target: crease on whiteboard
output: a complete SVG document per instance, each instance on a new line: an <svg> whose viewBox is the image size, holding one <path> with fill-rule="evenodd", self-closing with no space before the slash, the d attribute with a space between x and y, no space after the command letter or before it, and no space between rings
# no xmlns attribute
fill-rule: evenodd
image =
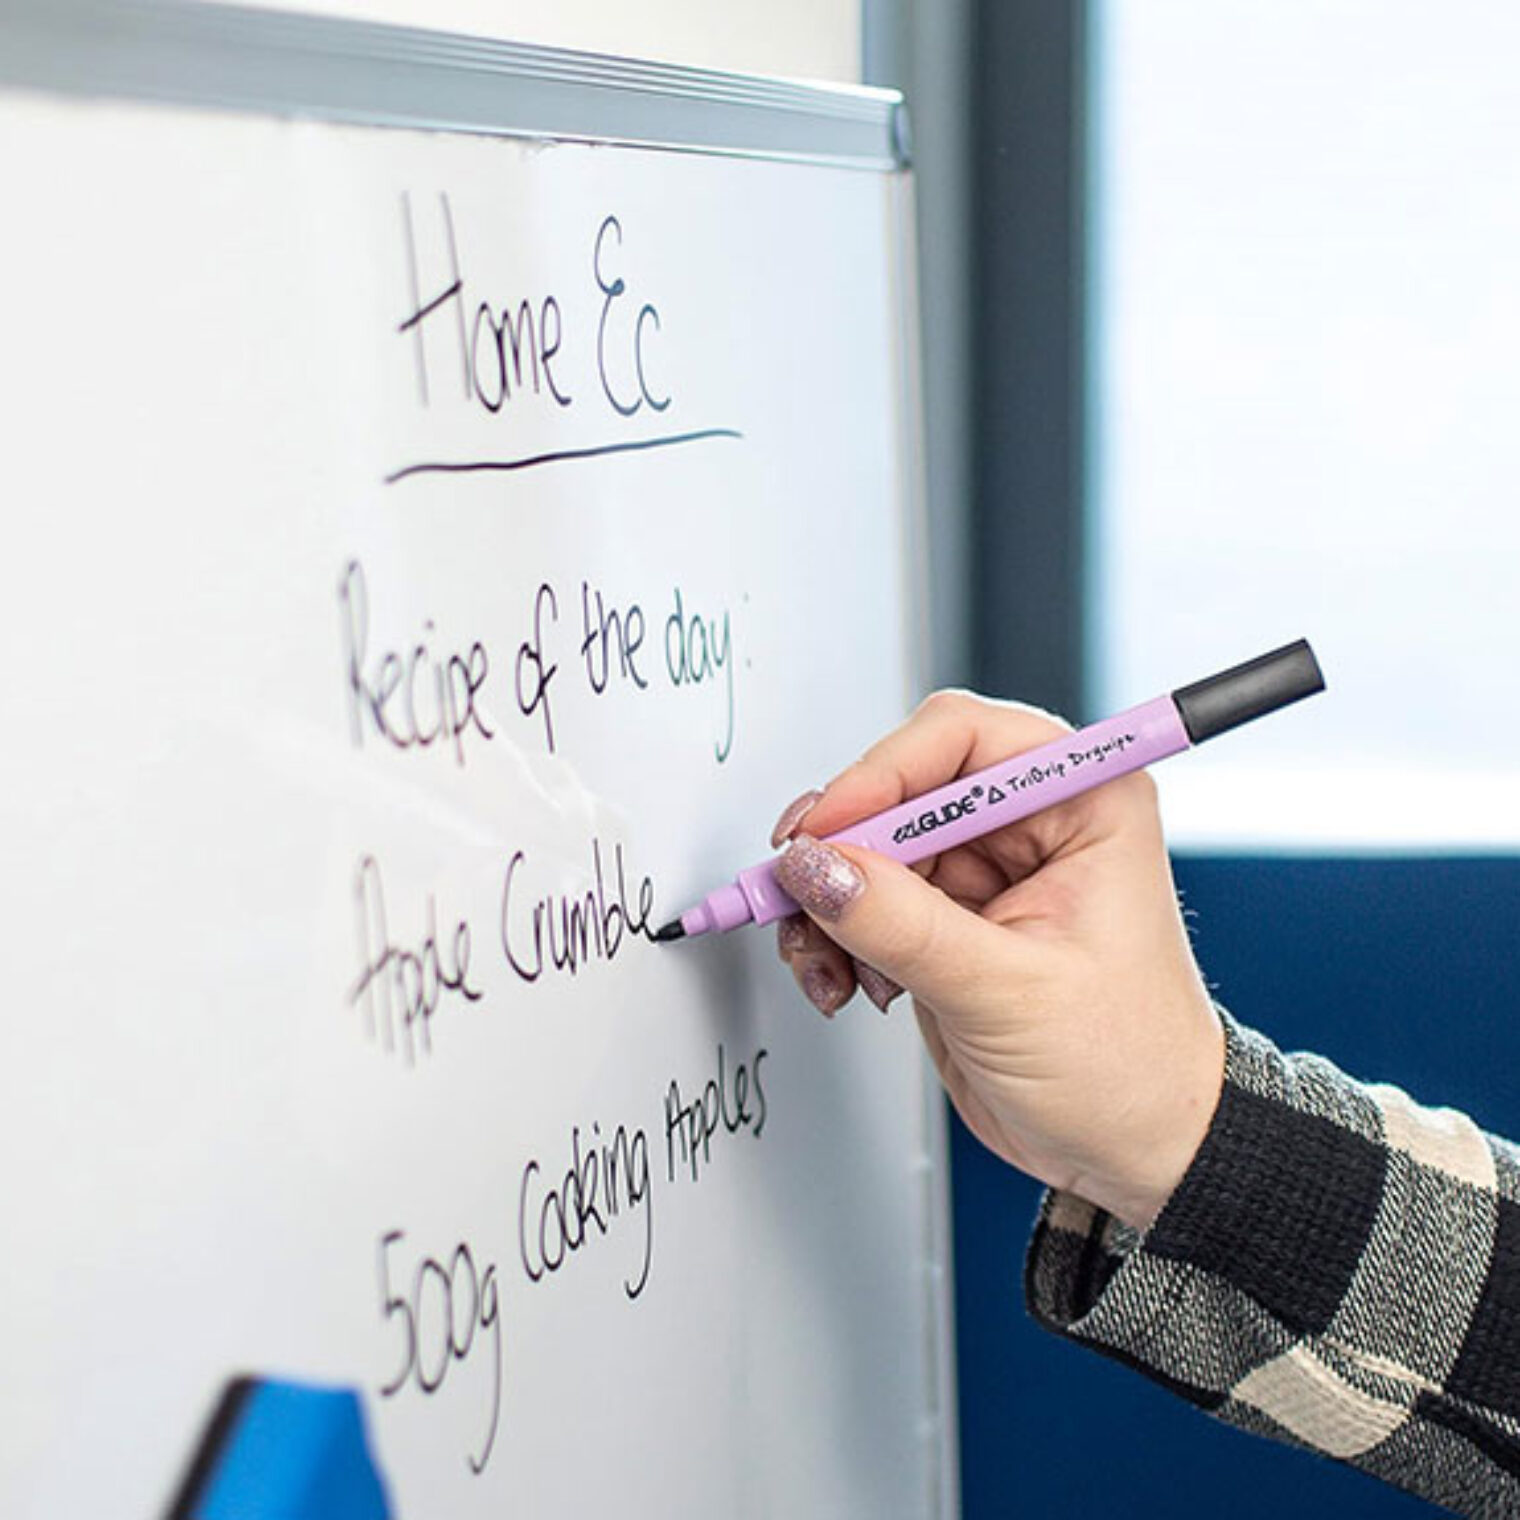
<svg viewBox="0 0 1520 1520"><path fill-rule="evenodd" d="M262 759L271 772L337 799L343 808L381 812L391 819L422 825L438 838L440 855L449 845L500 850L528 829L548 849L560 839L568 853L597 825L625 831L628 821L626 811L587 787L575 766L556 756L530 753L499 731L489 750L472 757L469 771L453 768L426 775L413 756L400 756L394 765L375 765L375 757L336 743L330 729L290 715L273 718L231 705L209 717L216 728Z"/></svg>

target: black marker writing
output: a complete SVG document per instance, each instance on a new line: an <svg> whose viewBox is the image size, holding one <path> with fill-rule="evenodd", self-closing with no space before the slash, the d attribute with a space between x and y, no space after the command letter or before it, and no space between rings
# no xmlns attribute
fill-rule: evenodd
<svg viewBox="0 0 1520 1520"><path fill-rule="evenodd" d="M648 302L641 305L629 328L622 304L628 295L625 280L608 272L617 266L616 255L624 240L621 224L615 216L605 217L598 232L592 260L595 282L603 297L597 336L597 362L603 393L619 416L633 416L646 402L655 412L664 412L672 401L668 394L657 396L650 389L645 366L645 341L650 328L657 332L661 325L658 310ZM631 355L635 385L615 384L609 360L609 331L616 331L619 323L623 325L619 346Z"/></svg>
<svg viewBox="0 0 1520 1520"><path fill-rule="evenodd" d="M479 695L490 673L486 647L477 639L463 653L440 650L434 647L435 629L432 619L424 620L420 633L400 649L380 651L372 663L369 651L369 600L365 573L359 560L351 560L339 580L338 595L351 732L355 746L362 746L365 734L371 733L398 749L427 748L440 741L451 747L459 766L465 763L465 740L471 732L486 742L494 737L479 708Z"/></svg>
<svg viewBox="0 0 1520 1520"><path fill-rule="evenodd" d="M481 294L467 272L449 196L438 195L436 219L415 217L411 195L401 196L401 216L407 276L405 309L394 331L409 341L420 404L432 406L435 351L454 349L465 403L495 416L510 416L532 402L551 416L572 405L570 373L581 355L588 371L593 350L600 398L615 420L668 412L674 400L662 362L664 320L660 308L630 289L622 221L616 215L603 215L590 242L589 276L597 294L595 336L568 329L565 304L553 290L515 291L504 301L500 289ZM389 470L383 477L388 486L425 475L502 473L743 436L739 429L721 426L683 427L655 436L586 439L480 457L417 459Z"/></svg>
<svg viewBox="0 0 1520 1520"><path fill-rule="evenodd" d="M725 1046L718 1044L715 1074L707 1080L699 1095L687 1102L677 1081L671 1080L663 1107L667 1156L667 1176L674 1183L677 1172L677 1154L694 1182L699 1180L701 1169L711 1161L712 1140L722 1131L731 1136L747 1128L757 1140L763 1133L768 1109L760 1070L769 1053L761 1047L749 1063L735 1064L731 1085L727 1079Z"/></svg>
<svg viewBox="0 0 1520 1520"><path fill-rule="evenodd" d="M676 448L695 443L721 439L740 440L744 434L732 428L706 428L658 436L625 439L614 442L550 450L511 457L422 461L397 468L383 477L386 485L425 475L509 474L577 461Z"/></svg>
<svg viewBox="0 0 1520 1520"><path fill-rule="evenodd" d="M571 398L560 391L551 368L562 342L562 321L558 301L551 295L542 299L536 319L528 301L521 301L515 318L509 308L503 308L497 316L484 301L477 307L471 339L471 373L476 396L489 411L497 412L512 396L530 387L537 394L541 380L560 406L569 406ZM484 346L481 341L483 327L490 336Z"/></svg>
<svg viewBox="0 0 1520 1520"><path fill-rule="evenodd" d="M534 600L533 632L518 648L516 663L516 696L519 709L526 718L541 708L547 748L551 754L555 751L555 741L550 687L558 671L558 665L548 659L545 650L544 610L547 605L551 620L558 622L558 602L551 585L544 583L537 588Z"/></svg>
<svg viewBox="0 0 1520 1520"><path fill-rule="evenodd" d="M430 1256L421 1258L414 1269L409 1292L397 1292L392 1284L391 1251L405 1240L405 1232L394 1228L383 1233L378 1242L377 1260L382 1322L394 1323L403 1336L394 1374L378 1388L383 1399L395 1396L410 1380L425 1397L435 1394L442 1386L452 1366L466 1362L481 1339L491 1338L492 1379L488 1421L479 1455L466 1455L471 1472L482 1474L492 1452L500 1415L503 1369L503 1336L496 1271L493 1263L480 1270L468 1243L456 1244L446 1266Z"/></svg>
<svg viewBox="0 0 1520 1520"><path fill-rule="evenodd" d="M444 999L454 994L471 1003L482 998L481 990L470 985L471 930L466 920L456 920L451 936L440 946L435 899L427 895L425 933L415 948L406 948L391 939L380 866L373 856L363 856L354 874L353 891L360 973L348 991L349 1005L362 1008L369 1037L379 1037L388 1053L399 1046L408 1065L415 1062L418 1052L431 1053L431 1021Z"/></svg>
<svg viewBox="0 0 1520 1520"><path fill-rule="evenodd" d="M581 588L582 616L584 634L581 645L588 683L596 694L603 694L615 674L633 682L640 690L647 689L648 681L639 669L638 658L645 635L645 620L642 608L634 602L621 611L605 604L602 592L583 580Z"/></svg>
<svg viewBox="0 0 1520 1520"><path fill-rule="evenodd" d="M654 1245L653 1197L645 1131L620 1125L605 1139L600 1123L593 1123L589 1139L584 1142L580 1126L572 1127L570 1157L564 1172L550 1181L538 1159L529 1159L521 1176L518 1205L518 1232L521 1261L528 1279L535 1284L560 1270L573 1255L604 1237L623 1212L642 1212L644 1229L637 1271L624 1278L624 1291L630 1301L638 1298L648 1281Z"/></svg>
<svg viewBox="0 0 1520 1520"><path fill-rule="evenodd" d="M653 938L649 923L653 913L655 890L650 876L635 877L635 902L630 906L628 877L621 842L614 847L615 894L608 889L600 839L591 840L592 880L584 890L568 894L534 892L526 853L520 849L511 856L504 874L500 922L502 949L510 966L519 978L532 984L549 968L574 976L579 968L594 959L610 962L617 956L628 934Z"/></svg>
<svg viewBox="0 0 1520 1520"><path fill-rule="evenodd" d="M708 681L723 680L725 696L725 712L722 737L714 743L714 756L721 763L727 759L732 747L734 730L734 683L729 613L724 609L720 620L704 617L694 611L687 612L682 591L678 586L674 594L674 609L665 622L665 653L667 673L673 686L700 685Z"/></svg>
<svg viewBox="0 0 1520 1520"><path fill-rule="evenodd" d="M402 218L407 252L410 309L396 330L412 337L420 398L425 406L430 403L427 333L436 318L456 337L464 380L464 395L496 414L517 396L547 394L560 407L569 407L572 399L555 375L554 365L563 343L563 322L560 301L551 293L496 305L489 299L478 299L470 312L450 201L445 193L438 198L446 255L437 274L425 284L420 278L417 242L410 195L402 196Z"/></svg>
<svg viewBox="0 0 1520 1520"><path fill-rule="evenodd" d="M402 215L411 299L411 314L400 324L399 332L412 332L420 399L425 406L431 403L423 322L436 312L451 307L456 321L465 397L473 394L465 331L462 285L452 213L446 195L439 195L440 209L447 247L447 271L425 302L422 297L419 280L418 261L410 195L402 194Z"/></svg>

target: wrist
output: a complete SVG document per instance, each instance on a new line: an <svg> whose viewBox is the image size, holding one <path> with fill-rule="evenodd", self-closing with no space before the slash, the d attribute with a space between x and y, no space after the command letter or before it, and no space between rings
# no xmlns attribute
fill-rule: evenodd
<svg viewBox="0 0 1520 1520"><path fill-rule="evenodd" d="M1217 1113L1224 1082L1226 1036L1211 1006L1207 1026L1190 1045L1186 1059L1176 1062L1156 1088L1146 1114L1137 1123L1124 1127L1123 1151L1105 1178L1094 1178L1088 1190L1079 1186L1075 1191L1122 1222L1142 1232L1150 1229L1192 1166Z"/></svg>

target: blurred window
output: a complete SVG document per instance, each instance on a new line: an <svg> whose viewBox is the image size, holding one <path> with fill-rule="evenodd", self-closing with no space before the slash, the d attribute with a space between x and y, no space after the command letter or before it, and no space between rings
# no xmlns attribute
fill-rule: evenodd
<svg viewBox="0 0 1520 1520"><path fill-rule="evenodd" d="M1093 710L1121 707L1303 634L1311 638L1329 679L1329 693L1158 769L1172 840L1185 848L1520 847L1520 5L1463 0L1095 0L1092 57L1091 581Z"/></svg>

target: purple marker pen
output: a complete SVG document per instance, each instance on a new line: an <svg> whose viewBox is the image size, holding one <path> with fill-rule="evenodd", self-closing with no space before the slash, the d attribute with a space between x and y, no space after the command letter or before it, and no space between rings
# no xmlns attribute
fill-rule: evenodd
<svg viewBox="0 0 1520 1520"><path fill-rule="evenodd" d="M1302 640L968 775L829 836L827 842L861 845L906 864L945 851L1195 745L1218 734L1323 690L1325 682L1308 642ZM746 870L655 933L656 941L669 941L750 923L764 924L799 911L795 903L776 883L774 858Z"/></svg>

